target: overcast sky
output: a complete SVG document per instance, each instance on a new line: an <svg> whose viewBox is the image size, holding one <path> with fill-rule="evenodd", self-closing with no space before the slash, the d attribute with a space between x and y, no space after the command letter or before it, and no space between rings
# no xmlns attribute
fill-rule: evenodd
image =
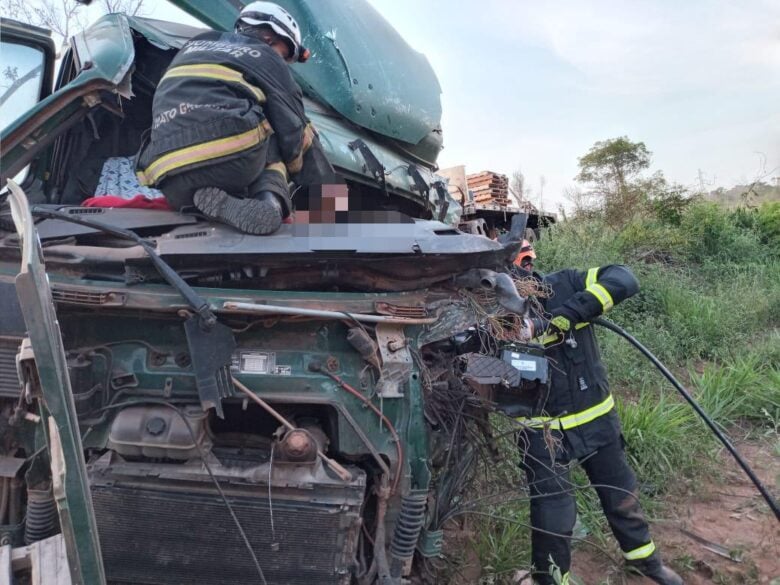
<svg viewBox="0 0 780 585"><path fill-rule="evenodd" d="M427 55L439 77L443 92L445 150L440 159L442 166L466 164L470 172L486 169L509 173L519 166L538 195L540 174L546 176L545 204L556 203L577 172L577 160L594 142L622 135L645 143L653 153L653 165L673 180L689 185L697 184L700 169L705 183L727 186L752 180L762 167L761 153L766 156L767 171L780 166L780 0L647 0L558 0L549 3L536 0L369 0L415 47Z"/></svg>
<svg viewBox="0 0 780 585"><path fill-rule="evenodd" d="M699 185L699 170L707 188L749 182L764 170L780 174L780 0L558 0L551 2L520 0L369 0L414 48L426 54L437 73L442 89L445 148L439 160L442 167L465 163L469 172L492 170L509 174L518 167L523 171L538 203L540 176L545 176L544 206L555 209L577 172L577 160L594 142L623 135L646 144L653 153L653 166L675 181L692 186ZM172 10L167 2L154 2L150 16L171 18Z"/></svg>

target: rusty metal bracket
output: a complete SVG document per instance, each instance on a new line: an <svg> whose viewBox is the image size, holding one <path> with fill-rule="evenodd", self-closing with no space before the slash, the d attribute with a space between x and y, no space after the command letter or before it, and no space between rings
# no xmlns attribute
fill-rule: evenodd
<svg viewBox="0 0 780 585"><path fill-rule="evenodd" d="M395 324L383 323L376 323L376 333L382 365L380 372L380 378L377 384L377 393L384 398L397 398L403 396L403 389L411 376L413 361L405 335L403 326Z"/></svg>
<svg viewBox="0 0 780 585"><path fill-rule="evenodd" d="M25 337L22 341L15 359L18 378L22 387L22 391L27 404L31 403L33 398L39 398L42 396L40 392L40 381L38 377L38 371L35 362L35 354L29 337Z"/></svg>

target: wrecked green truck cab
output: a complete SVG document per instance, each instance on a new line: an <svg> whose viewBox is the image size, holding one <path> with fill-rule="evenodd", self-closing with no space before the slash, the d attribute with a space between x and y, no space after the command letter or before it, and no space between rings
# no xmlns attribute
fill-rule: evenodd
<svg viewBox="0 0 780 585"><path fill-rule="evenodd" d="M525 305L504 271L519 247L454 230L459 210L434 172L440 142L438 85L429 66L366 3L283 1L302 24L314 67L296 72L307 96L307 109L331 161L348 186L351 207L404 214L406 222L292 224L267 237L248 236L194 216L165 211L84 207L107 160L133 156L150 121L154 87L178 48L199 29L113 13L75 37L63 59L56 89L50 94L43 78L37 102L2 130L2 194L0 202L0 496L0 540L16 546L63 533L73 583L159 584L284 583L350 584L397 583L416 572L417 559L440 555L442 522L457 497L462 461L446 455L457 435L435 407L455 402L466 409L459 358L484 316L464 290L490 296L496 306L522 314ZM218 27L230 27L239 7L231 2L175 2ZM383 70L380 50L407 57L407 68ZM368 26L377 33L354 46L358 30ZM372 60L360 63L362 52L372 51ZM5 184L16 175L22 186Z"/></svg>

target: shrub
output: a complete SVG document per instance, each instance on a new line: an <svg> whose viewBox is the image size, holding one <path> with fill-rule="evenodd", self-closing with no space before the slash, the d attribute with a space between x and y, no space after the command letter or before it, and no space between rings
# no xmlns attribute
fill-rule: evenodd
<svg viewBox="0 0 780 585"><path fill-rule="evenodd" d="M764 259L767 251L761 244L758 234L754 230L745 228L737 224L734 213L726 210L713 203L700 202L690 205L683 216L680 227L686 240L686 245L689 259L696 262L702 262L708 258L733 259L744 261L760 261Z"/></svg>
<svg viewBox="0 0 780 585"><path fill-rule="evenodd" d="M780 202L769 202L761 205L757 211L757 226L760 232L761 240L771 248L776 254L780 254Z"/></svg>
<svg viewBox="0 0 780 585"><path fill-rule="evenodd" d="M655 187L652 191L649 203L649 209L658 221L670 226L679 226L685 213L692 203L696 201L697 197L690 196L686 188L677 184L669 184L664 180L656 180Z"/></svg>
<svg viewBox="0 0 780 585"><path fill-rule="evenodd" d="M539 269L543 271L553 271L561 268L598 266L622 261L622 255L616 243L616 232L599 219L581 221L573 220L554 225L544 230L542 237L535 245L538 258Z"/></svg>
<svg viewBox="0 0 780 585"><path fill-rule="evenodd" d="M624 227L617 235L617 245L619 249L625 256L637 258L650 257L665 258L670 261L674 261L674 257L685 248L686 239L679 229L652 218L644 218L640 217L633 220Z"/></svg>

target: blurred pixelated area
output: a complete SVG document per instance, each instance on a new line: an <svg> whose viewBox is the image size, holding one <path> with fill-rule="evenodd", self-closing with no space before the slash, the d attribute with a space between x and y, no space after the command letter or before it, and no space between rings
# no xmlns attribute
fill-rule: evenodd
<svg viewBox="0 0 780 585"><path fill-rule="evenodd" d="M408 215L398 210L377 208L376 197L365 196L360 189L350 189L349 184L334 184L312 185L298 192L294 199L294 225L331 224L411 224L415 221Z"/></svg>

